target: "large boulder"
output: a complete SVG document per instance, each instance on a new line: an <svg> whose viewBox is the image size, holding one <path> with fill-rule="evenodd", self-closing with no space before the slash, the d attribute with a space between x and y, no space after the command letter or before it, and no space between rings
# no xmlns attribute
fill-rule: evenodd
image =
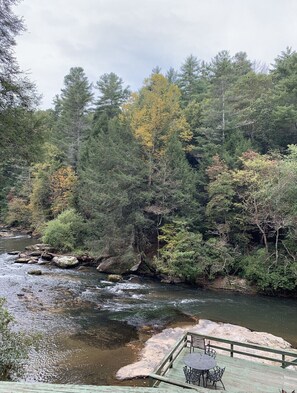
<svg viewBox="0 0 297 393"><path fill-rule="evenodd" d="M59 267L64 268L71 268L77 266L79 263L78 259L74 256L67 256L63 255L65 256L55 256L52 261Z"/></svg>
<svg viewBox="0 0 297 393"><path fill-rule="evenodd" d="M109 257L105 259L101 262L97 268L98 271L103 273L114 274L120 274L118 275L126 274L130 273L132 268L135 264L135 258L132 257L130 260L122 260L124 259L118 256L112 256L114 257Z"/></svg>
<svg viewBox="0 0 297 393"><path fill-rule="evenodd" d="M142 260L140 256L135 254L130 256L132 258L122 258L119 256L108 257L104 258L100 258L100 262L97 268L99 272L111 274L117 274L122 275L131 273L145 275L155 275L152 269L146 261Z"/></svg>
<svg viewBox="0 0 297 393"><path fill-rule="evenodd" d="M251 285L246 279L234 276L226 276L224 277L219 277L217 278L213 281L208 282L205 286L211 289L225 290L245 293L252 294L253 294L257 293L257 289L256 287Z"/></svg>

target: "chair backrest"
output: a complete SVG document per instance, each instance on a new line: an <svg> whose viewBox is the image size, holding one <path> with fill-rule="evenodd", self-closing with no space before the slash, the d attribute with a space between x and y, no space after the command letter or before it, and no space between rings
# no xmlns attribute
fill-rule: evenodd
<svg viewBox="0 0 297 393"><path fill-rule="evenodd" d="M200 380L203 375L203 371L195 369L192 369L191 371L190 378L190 382L194 384L199 384L200 382Z"/></svg>
<svg viewBox="0 0 297 393"><path fill-rule="evenodd" d="M213 368L213 370L209 374L209 378L210 380L215 382L220 381L224 373L225 369L225 367L223 368L219 368L221 367L217 366Z"/></svg>
<svg viewBox="0 0 297 393"><path fill-rule="evenodd" d="M205 354L214 358L216 358L216 351L208 345L207 345L205 349Z"/></svg>
<svg viewBox="0 0 297 393"><path fill-rule="evenodd" d="M184 366L183 369L186 380L186 382L190 382L191 370L186 366Z"/></svg>
<svg viewBox="0 0 297 393"><path fill-rule="evenodd" d="M190 346L193 348L199 348L205 350L205 339L202 337L197 336L193 335L190 335Z"/></svg>

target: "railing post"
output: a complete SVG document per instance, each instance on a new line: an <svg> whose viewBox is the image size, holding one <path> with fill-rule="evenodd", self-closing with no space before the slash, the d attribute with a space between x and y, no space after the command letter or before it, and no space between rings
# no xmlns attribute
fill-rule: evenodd
<svg viewBox="0 0 297 393"><path fill-rule="evenodd" d="M230 345L231 346L230 357L233 357L233 352L234 346L232 342Z"/></svg>
<svg viewBox="0 0 297 393"><path fill-rule="evenodd" d="M282 368L285 368L286 366L285 358L285 354L282 354Z"/></svg>

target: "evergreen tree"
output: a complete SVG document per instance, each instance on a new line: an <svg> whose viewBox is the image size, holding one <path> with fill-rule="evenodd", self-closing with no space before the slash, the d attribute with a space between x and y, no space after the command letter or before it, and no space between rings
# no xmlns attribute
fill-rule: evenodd
<svg viewBox="0 0 297 393"><path fill-rule="evenodd" d="M126 87L123 86L123 80L114 73L107 74L103 74L97 82L95 87L99 90L100 96L96 103L94 118L94 132L97 133L101 131L107 132L108 124L109 120L116 116L121 112L121 108L124 102L128 99L130 95L130 91L128 86Z"/></svg>
<svg viewBox="0 0 297 393"><path fill-rule="evenodd" d="M89 136L89 127L87 115L90 102L91 104L92 98L91 86L89 83L84 71L81 67L75 67L70 69L70 73L64 77L64 87L61 91L61 95L57 97L55 102L56 106L56 114L57 118L56 131L56 143L65 154L66 163L70 165L76 170L78 165L80 151L83 141Z"/></svg>
<svg viewBox="0 0 297 393"><path fill-rule="evenodd" d="M187 106L188 103L193 100L199 100L202 95L206 90L206 86L205 71L206 73L205 63L200 63L196 57L191 54L185 61L181 67L180 74L179 72L177 83L181 91L182 96L182 100L183 106Z"/></svg>
<svg viewBox="0 0 297 393"><path fill-rule="evenodd" d="M166 73L166 75L165 75L169 83L173 84L177 84L178 78L178 72L172 67L170 67L168 71Z"/></svg>
<svg viewBox="0 0 297 393"><path fill-rule="evenodd" d="M123 260L127 254L132 258L135 251L140 252L145 248L145 228L151 224L145 218L143 213L146 197L146 169L141 157L140 148L128 127L115 119L109 123L107 134L101 133L89 139L83 158L80 175L79 200L79 209L88 222L89 231L88 232L87 245L92 249L111 256L120 256Z"/></svg>

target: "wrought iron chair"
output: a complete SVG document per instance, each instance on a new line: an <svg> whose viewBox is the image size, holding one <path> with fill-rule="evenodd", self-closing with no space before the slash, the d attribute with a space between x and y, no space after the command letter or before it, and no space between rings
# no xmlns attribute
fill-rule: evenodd
<svg viewBox="0 0 297 393"><path fill-rule="evenodd" d="M190 335L190 354L193 350L193 353L195 348L201 349L205 352L206 347L205 340L203 337L196 336L194 335Z"/></svg>
<svg viewBox="0 0 297 393"><path fill-rule="evenodd" d="M213 382L212 383L216 390L216 383L220 381L225 391L225 387L222 381L222 377L225 371L225 366L224 368L220 368L218 365L211 370L209 370L207 377L207 381Z"/></svg>
<svg viewBox="0 0 297 393"><path fill-rule="evenodd" d="M214 358L216 358L216 351L208 344L207 346L206 344L205 350L205 354Z"/></svg>
<svg viewBox="0 0 297 393"><path fill-rule="evenodd" d="M186 366L184 366L183 369L186 381L186 383L190 383L191 375L191 369Z"/></svg>
<svg viewBox="0 0 297 393"><path fill-rule="evenodd" d="M203 372L199 370L188 368L190 367L184 366L183 369L186 381L186 383L190 383L196 385L200 385L201 377L203 382L204 382L204 379Z"/></svg>

